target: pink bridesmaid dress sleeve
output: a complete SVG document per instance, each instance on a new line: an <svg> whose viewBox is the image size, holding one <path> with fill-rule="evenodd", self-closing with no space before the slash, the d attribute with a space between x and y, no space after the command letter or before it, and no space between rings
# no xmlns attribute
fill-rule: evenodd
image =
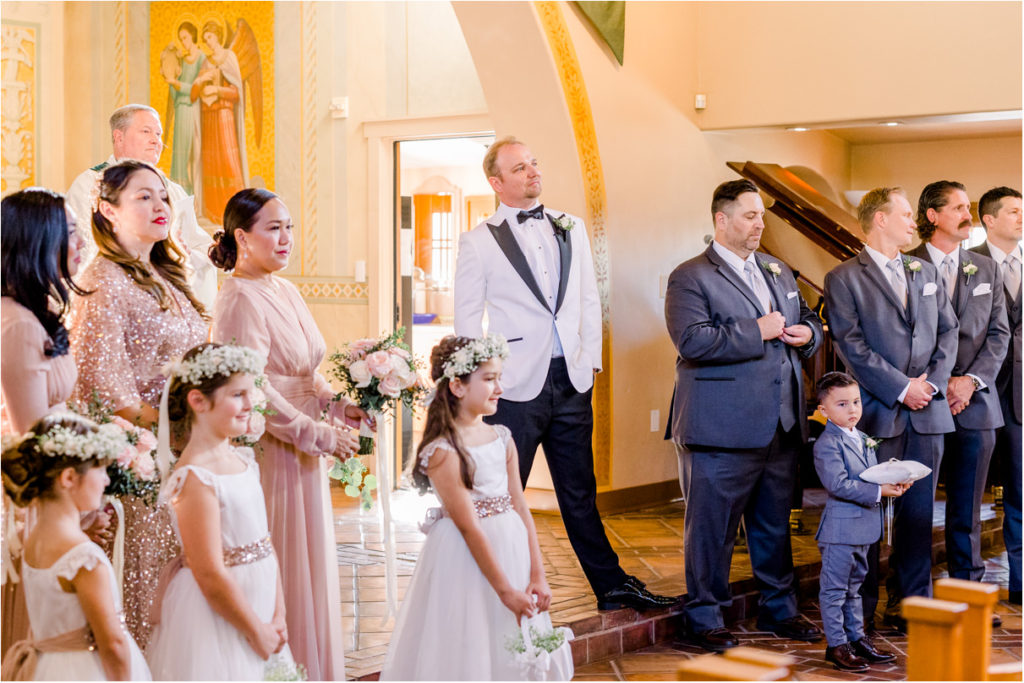
<svg viewBox="0 0 1024 683"><path fill-rule="evenodd" d="M12 324L3 326L3 342L0 346L0 360L4 409L13 431L19 433L27 431L34 422L49 411L47 384L48 367L50 360L42 353L47 336L43 327L34 320L17 320Z"/></svg>
<svg viewBox="0 0 1024 683"><path fill-rule="evenodd" d="M293 445L299 450L313 454L331 454L335 450L337 437L333 428L326 423L315 420L296 408L274 388L272 382L266 381L262 387L273 413L266 415L266 430L277 439ZM266 324L266 319L253 302L237 288L230 292L223 292L217 301L212 332L212 340L219 343L236 343L256 350L271 360L272 338ZM319 381L328 384L318 374ZM272 370L268 364L268 373Z"/></svg>

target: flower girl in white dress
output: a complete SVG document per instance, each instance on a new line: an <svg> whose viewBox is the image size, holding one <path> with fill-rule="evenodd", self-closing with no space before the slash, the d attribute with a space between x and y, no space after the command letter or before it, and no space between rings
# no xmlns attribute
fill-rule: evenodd
<svg viewBox="0 0 1024 683"><path fill-rule="evenodd" d="M523 494L516 450L507 427L483 423L482 416L496 413L502 360L509 354L506 342L498 336L481 339L448 336L432 350L431 375L436 384L436 395L428 410L425 431L414 469L414 480L424 488L428 479L443 504L442 516L430 528L398 617L381 674L381 680L509 680L523 677L506 645L519 631L517 620L548 609L551 600L533 522Z"/></svg>
<svg viewBox="0 0 1024 683"><path fill-rule="evenodd" d="M232 446L231 440L247 433L252 414L256 378L260 377L266 360L253 350L237 346L202 344L188 351L180 363L172 366L161 411L160 434L169 434L168 419L190 429L189 439L174 470L161 487L160 504L169 504L183 553L163 570L154 607L160 613L146 654L155 680L262 680L268 675L268 659L274 657L273 667L296 671L287 646L287 633L278 562L270 540L259 471L251 449ZM167 464L167 444L160 444L162 469Z"/></svg>
<svg viewBox="0 0 1024 683"><path fill-rule="evenodd" d="M4 443L2 459L3 485L15 504L22 507L36 501L37 522L24 543L22 576L33 640L22 640L11 647L3 660L2 680L150 680L150 673L138 647L124 626L118 589L108 557L81 529L81 513L99 509L104 489L109 482L105 467L130 446L122 429L112 425L100 425L67 412L44 417L27 434Z"/></svg>

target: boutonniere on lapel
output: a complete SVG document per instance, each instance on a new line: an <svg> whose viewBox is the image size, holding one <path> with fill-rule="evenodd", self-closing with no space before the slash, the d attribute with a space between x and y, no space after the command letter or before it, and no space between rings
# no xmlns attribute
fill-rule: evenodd
<svg viewBox="0 0 1024 683"><path fill-rule="evenodd" d="M912 274L912 280L916 279L916 275L921 271L922 265L920 261L903 255L902 261L905 268L908 271Z"/></svg>
<svg viewBox="0 0 1024 683"><path fill-rule="evenodd" d="M877 451L882 439L872 437L864 435L863 439L864 447L868 450L873 451Z"/></svg>
<svg viewBox="0 0 1024 683"><path fill-rule="evenodd" d="M767 261L761 263L762 268L768 273L772 275L773 282L777 282L777 278L782 272L779 264L771 261Z"/></svg>
<svg viewBox="0 0 1024 683"><path fill-rule="evenodd" d="M977 273L978 267L969 260L965 260L965 262L962 268L962 272L966 275L966 282L965 284L969 285L971 277Z"/></svg>
<svg viewBox="0 0 1024 683"><path fill-rule="evenodd" d="M559 237L564 241L566 240L568 231L570 231L575 226L575 222L567 214L563 214L560 216L551 219L555 229L555 235Z"/></svg>

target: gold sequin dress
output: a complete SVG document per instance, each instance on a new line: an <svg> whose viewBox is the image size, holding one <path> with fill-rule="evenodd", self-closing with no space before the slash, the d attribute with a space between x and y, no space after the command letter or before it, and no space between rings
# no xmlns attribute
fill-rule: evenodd
<svg viewBox="0 0 1024 683"><path fill-rule="evenodd" d="M155 297L138 286L121 267L98 255L77 278L78 285L94 294L76 299L70 323L70 339L78 370L75 399L87 402L94 390L116 410L144 403L157 409L165 380L160 371L168 361L179 359L184 352L207 339L209 328L184 294L155 272L154 276L164 287L175 303L169 311L162 311ZM177 554L177 546L167 509L153 510L137 499L124 499L125 515L124 609L129 630L141 648L145 649L152 628L149 613L160 568Z"/></svg>

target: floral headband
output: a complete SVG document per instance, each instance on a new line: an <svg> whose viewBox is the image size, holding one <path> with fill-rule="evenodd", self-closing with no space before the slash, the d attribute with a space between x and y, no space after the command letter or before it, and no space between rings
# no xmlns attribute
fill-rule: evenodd
<svg viewBox="0 0 1024 683"><path fill-rule="evenodd" d="M443 366L443 377L450 379L471 374L482 363L492 358L499 357L503 360L507 359L510 354L508 344L504 336L497 334L489 334L484 337L475 339L454 351L449 355Z"/></svg>
<svg viewBox="0 0 1024 683"><path fill-rule="evenodd" d="M197 385L205 378L243 373L261 377L267 360L259 352L243 346L235 345L210 346L189 359L170 363L164 368L168 378L177 377L188 385Z"/></svg>
<svg viewBox="0 0 1024 683"><path fill-rule="evenodd" d="M84 461L93 460L113 460L130 446L124 431L115 424L97 425L97 429L80 434L65 425L54 425L41 434L29 432L19 437L5 437L2 446L4 451L20 446L25 440L34 439L37 444L37 453L51 457L65 456L78 458ZM90 421L74 416L74 421L90 426L94 424ZM60 414L56 419L72 419L71 415Z"/></svg>

